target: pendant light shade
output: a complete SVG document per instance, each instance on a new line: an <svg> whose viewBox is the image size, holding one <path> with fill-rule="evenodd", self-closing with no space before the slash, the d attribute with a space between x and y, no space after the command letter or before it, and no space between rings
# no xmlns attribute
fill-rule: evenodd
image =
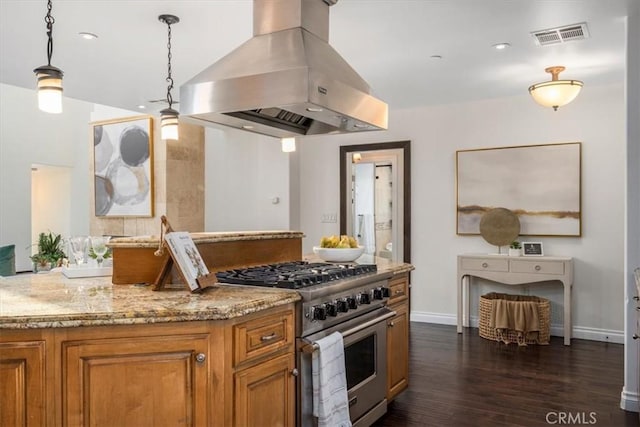
<svg viewBox="0 0 640 427"><path fill-rule="evenodd" d="M56 67L45 65L34 69L37 78L38 106L40 110L50 113L62 113L62 80L63 72Z"/></svg>
<svg viewBox="0 0 640 427"><path fill-rule="evenodd" d="M161 22L166 24L168 29L168 41L167 45L168 51L168 71L166 80L169 84L167 88L167 93L166 97L169 107L160 111L161 117L161 138L165 140L178 140L179 136L179 112L172 108L173 101L171 91L173 88L174 82L172 78L172 72L171 61L172 57L171 52L171 25L179 22L179 18L177 16L164 14L157 17Z"/></svg>
<svg viewBox="0 0 640 427"><path fill-rule="evenodd" d="M558 107L566 105L575 99L583 86L583 82L576 80L558 80L558 74L566 69L562 66L546 67L545 72L552 74L552 80L536 84L529 87L529 92L535 101L539 104L545 107L552 107L556 112Z"/></svg>
<svg viewBox="0 0 640 427"><path fill-rule="evenodd" d="M179 121L178 119L179 115L178 111L171 108L161 110L161 138L165 140L169 139L178 140L179 134Z"/></svg>
<svg viewBox="0 0 640 427"><path fill-rule="evenodd" d="M40 66L34 70L37 78L38 104L40 110L50 113L62 113L62 90L63 92L62 81L63 73L61 69L51 65L51 61L53 50L53 25L55 20L51 14L52 8L52 2L49 0L47 4L47 14L45 17L48 41L47 46L47 65Z"/></svg>
<svg viewBox="0 0 640 427"><path fill-rule="evenodd" d="M282 149L283 152L292 152L296 151L295 137L290 137L288 138L283 138L281 139Z"/></svg>

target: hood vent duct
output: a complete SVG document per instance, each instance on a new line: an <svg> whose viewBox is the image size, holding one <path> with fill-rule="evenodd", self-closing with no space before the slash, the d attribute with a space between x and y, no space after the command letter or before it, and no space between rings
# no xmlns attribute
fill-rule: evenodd
<svg viewBox="0 0 640 427"><path fill-rule="evenodd" d="M220 124L279 138L309 135L341 133L387 129L388 105L371 95L370 87L328 43L329 19L329 7L338 0L253 0L253 31L255 36L180 87L181 116L203 125Z"/></svg>

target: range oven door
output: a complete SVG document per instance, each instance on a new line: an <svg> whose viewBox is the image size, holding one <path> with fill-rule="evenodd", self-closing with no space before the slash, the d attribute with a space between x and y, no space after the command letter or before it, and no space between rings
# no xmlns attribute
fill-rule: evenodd
<svg viewBox="0 0 640 427"><path fill-rule="evenodd" d="M346 378L348 391L350 418L354 426L363 425L368 425L386 412L387 365L386 360L387 348L386 343L387 325L386 320L394 316L394 312L384 306L374 311L343 323L298 340L297 344L300 370L299 409L300 420L299 425L304 426L317 426L317 420L313 415L312 380L310 344L337 331L343 333Z"/></svg>

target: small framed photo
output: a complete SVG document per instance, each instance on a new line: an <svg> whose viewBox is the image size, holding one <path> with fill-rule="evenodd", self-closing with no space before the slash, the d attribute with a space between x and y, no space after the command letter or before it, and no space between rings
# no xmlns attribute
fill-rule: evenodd
<svg viewBox="0 0 640 427"><path fill-rule="evenodd" d="M523 256L543 256L543 246L541 242L524 242L522 243L523 251Z"/></svg>

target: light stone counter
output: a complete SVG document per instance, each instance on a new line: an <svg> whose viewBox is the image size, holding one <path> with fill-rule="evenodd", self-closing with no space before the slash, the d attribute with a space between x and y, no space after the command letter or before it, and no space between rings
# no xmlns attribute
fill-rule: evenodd
<svg viewBox="0 0 640 427"><path fill-rule="evenodd" d="M300 300L297 292L283 289L221 285L211 288L206 288L200 293L191 294L184 285L160 291L153 291L149 285L111 285L111 277L69 279L59 272L42 274L21 274L0 279L0 329L17 329L71 327L95 325L123 325L202 320L221 320L237 317Z"/></svg>
<svg viewBox="0 0 640 427"><path fill-rule="evenodd" d="M231 232L207 232L189 233L196 244L237 241L258 240L289 239L303 239L304 233L297 231L275 231L253 231ZM157 247L159 242L159 236L153 235L148 236L139 236L115 238L111 240L108 246L114 248L134 248Z"/></svg>

